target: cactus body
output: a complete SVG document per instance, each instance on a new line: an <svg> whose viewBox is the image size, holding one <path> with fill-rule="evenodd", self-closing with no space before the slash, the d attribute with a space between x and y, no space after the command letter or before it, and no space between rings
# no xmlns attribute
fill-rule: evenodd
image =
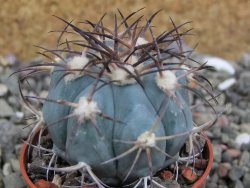
<svg viewBox="0 0 250 188"><path fill-rule="evenodd" d="M139 136L148 131L159 117L162 109L166 107L166 109L154 132L156 137L160 137L177 134L190 131L193 127L192 122L192 118L188 101L188 93L182 89L176 91L176 95L181 103L183 110L181 108L172 97L167 96L156 84L156 74L149 74L143 78L143 87L136 83L122 86L113 84L109 84L96 91L93 97L93 101L97 103L99 111L115 119L113 121L97 116L96 115L95 123L89 120L81 122L76 118L71 118L52 125L47 127L54 143L54 147L58 154L69 162L73 164L80 162L84 162L90 165L97 176L106 183L113 185L120 185L127 174L137 154L137 149L126 156L106 164L101 163L116 157L132 148L133 144L119 142L119 140L126 141L134 141L138 140ZM48 98L58 100L65 100L78 103L81 98L87 96L93 86L95 79L89 76L83 76L72 81L66 82L62 81L56 84L64 72L55 70L52 74L51 89L50 87ZM58 119L65 117L74 112L74 108L48 102L44 102L43 113L45 121L48 125ZM156 142L156 146L173 157L177 155L186 140L187 136L177 137L172 140L162 141ZM127 181L130 182L140 177L149 176L148 160L145 150L143 150L136 164ZM151 153L153 168L153 174L168 165L176 159L168 157L156 150L152 148ZM185 78L179 81L185 83ZM98 126L98 132L95 127Z"/></svg>
<svg viewBox="0 0 250 188"><path fill-rule="evenodd" d="M215 123L218 116L210 100L218 103L212 92L213 88L211 82L199 71L212 68L191 58L192 50L184 48L182 38L189 34L190 29L183 31L183 26L189 22L176 26L170 17L173 29L163 32L157 36L152 32L155 28L152 24L153 19L160 11L155 12L145 23L141 25L142 15L133 21L130 19L142 9L125 16L118 10L121 20L115 15L113 28L104 26L103 21L104 16L96 23L86 20L84 23L91 27L87 30L81 29L70 22L55 16L66 24L65 28L55 32L60 32L56 49L39 48L45 51L39 53L54 62L31 65L16 72L22 72L27 73L19 80L21 81L33 75L49 70L51 81L47 98L23 95L20 83L20 90L24 106L33 116L35 125L27 140L32 146L34 137L38 131L40 136L47 130L53 142L53 148L44 148L40 137L36 147L39 151L39 156L52 156L46 167L47 171L46 175L48 181L49 171L68 173L78 171L82 176L79 186L83 187L87 184L92 183L101 188L106 187L139 187L143 182L143 187L159 183L151 177L174 162L176 166L175 179L178 179L178 162L184 162L188 165L197 157L201 157L202 152L195 152L194 145L200 149L197 138L203 136L198 133L208 129ZM193 93L205 104L210 106L217 117L199 126L193 122L191 110L199 105L195 105L191 108L189 102L189 92ZM57 155L69 163L64 167L57 168ZM38 99L43 105L41 113L29 99ZM72 34L80 39L67 39L62 36ZM188 137L189 147L181 150Z"/></svg>
<svg viewBox="0 0 250 188"><path fill-rule="evenodd" d="M45 125L53 141L52 157L47 170L51 170L50 165L53 164L54 156L58 155L70 164L72 168L56 169L60 172L65 172L82 169L81 174L86 172L89 176L81 183L93 181L100 187L104 184L119 187L130 184L141 178L148 179L159 171L177 160L180 156L180 151L189 136L191 142L192 136L210 126L214 121L209 122L202 126L193 126L192 114L189 102L189 90L199 97L207 104L211 106L208 100L198 91L199 87L214 99L214 97L209 90L201 84L202 82L211 83L198 71L210 68L193 60L189 57L190 51L184 51L181 37L186 35L189 30L182 32L178 30L185 24L177 26L173 22L173 29L155 36L151 22L159 11L155 13L147 20L145 25L140 25L142 16L130 24L129 19L141 9L125 17L118 9L121 19L120 23L115 17L114 28L105 27L102 22L103 17L96 23L85 21L90 26L90 30L83 30L61 18L58 19L66 23L65 29L61 31L57 49L52 50L41 47L45 52L40 53L51 59L50 54L54 55L61 60L54 63L31 65L21 71L32 71L27 73L27 77L37 72L43 72L49 68L51 72L51 82L47 98L43 98L21 95L27 107L39 120L27 141L31 141L36 131L41 128L41 135ZM35 110L26 99L30 97L43 101L42 113ZM81 38L78 40L68 40L61 42L63 33L75 34ZM192 61L193 65L188 65L187 60ZM188 156L192 154L192 145ZM148 35L149 39L144 39Z"/></svg>

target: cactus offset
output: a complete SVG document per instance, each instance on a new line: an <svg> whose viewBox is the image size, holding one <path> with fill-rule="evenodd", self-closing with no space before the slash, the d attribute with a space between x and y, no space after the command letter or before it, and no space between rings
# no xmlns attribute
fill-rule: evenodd
<svg viewBox="0 0 250 188"><path fill-rule="evenodd" d="M42 112L44 121L54 144L53 151L72 165L79 164L89 166L97 178L94 180L113 186L119 186L128 184L138 179L153 175L161 169L178 160L180 150L189 136L207 128L211 125L212 121L200 127L194 127L189 101L189 90L199 95L197 90L189 86L190 81L194 81L199 86L203 86L197 81L203 77L198 72L209 67L193 61L198 66L189 66L185 60L192 60L187 52L183 51L181 37L187 35L188 31L181 32L177 30L185 24L176 27L173 23L174 28L170 32L165 32L158 36L154 36L153 29L151 23L157 12L150 17L144 26L140 25L142 17L129 24L129 18L135 15L136 11L125 18L119 10L122 20L118 23L116 16L113 30L104 26L102 22L103 17L99 22L95 23L89 21L85 22L92 27L92 31L86 31L60 18L68 26L61 33L65 33L67 28L71 28L75 34L80 36L81 40L67 41L59 45L66 45L64 49L49 50L45 49L44 54L50 52L62 60L58 63L51 63L32 67L38 69L53 67L51 75L51 84L48 96L44 101ZM167 60L173 58L179 59L179 63L172 63ZM62 51L68 53L66 58L58 54ZM73 50L74 46L82 47L81 51ZM178 48L171 49L173 43L177 44ZM145 36L149 35L146 41ZM204 101L208 103L201 95Z"/></svg>

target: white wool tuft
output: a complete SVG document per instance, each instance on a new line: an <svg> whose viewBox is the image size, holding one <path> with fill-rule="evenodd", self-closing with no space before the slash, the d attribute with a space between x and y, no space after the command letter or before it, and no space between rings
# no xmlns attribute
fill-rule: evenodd
<svg viewBox="0 0 250 188"><path fill-rule="evenodd" d="M71 59L72 60L68 62L68 65L70 69L82 69L89 61L89 60L84 53L82 56L76 56Z"/></svg>
<svg viewBox="0 0 250 188"><path fill-rule="evenodd" d="M80 56L76 56L71 59L67 64L70 70L71 69L83 69L83 68L89 61L89 59L85 56L87 55L83 54ZM76 71L78 72L74 72L74 74L70 74L66 76L65 77L65 81L67 82L75 79L80 76L80 71Z"/></svg>
<svg viewBox="0 0 250 188"><path fill-rule="evenodd" d="M86 120L92 120L94 121L96 117L96 112L100 112L100 110L99 110L96 102L94 101L88 101L86 97L81 97L78 104L79 104L79 106L75 108L73 113L78 116L78 120L81 122L84 122Z"/></svg>
<svg viewBox="0 0 250 188"><path fill-rule="evenodd" d="M138 37L137 41L136 42L136 46L143 45L143 44L147 44L149 42L147 40L142 37Z"/></svg>
<svg viewBox="0 0 250 188"><path fill-rule="evenodd" d="M137 139L137 141L139 141L142 145L142 147L152 147L156 146L156 141L155 139L156 137L154 133L150 133L149 131L146 131L140 135Z"/></svg>
<svg viewBox="0 0 250 188"><path fill-rule="evenodd" d="M170 92L174 92L176 88L176 86L178 82L177 78L174 72L167 70L168 71L163 71L162 74L162 78L158 72L156 76L156 81L157 85L161 90Z"/></svg>
<svg viewBox="0 0 250 188"><path fill-rule="evenodd" d="M137 81L133 78L128 78L128 77L130 74L128 72L121 68L117 68L115 69L111 69L111 74L110 72L109 77L110 77L112 81L113 80L118 81L113 83L115 84L118 85L123 85L132 84L136 82ZM125 68L130 72L131 72L133 75L135 70L134 70L133 66L127 64L123 66L125 67L123 68Z"/></svg>

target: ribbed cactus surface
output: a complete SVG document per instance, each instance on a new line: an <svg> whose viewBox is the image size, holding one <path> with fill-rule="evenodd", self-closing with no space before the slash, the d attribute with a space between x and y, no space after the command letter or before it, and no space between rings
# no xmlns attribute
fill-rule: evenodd
<svg viewBox="0 0 250 188"><path fill-rule="evenodd" d="M186 140L187 136L182 136L169 140L162 140L156 141L155 137L162 137L187 132L192 129L192 117L187 99L189 94L182 89L174 92L178 99L179 105L173 97L168 96L156 85L156 74L150 74L144 77L142 81L143 87L137 83L120 86L121 85L109 84L102 87L95 92L90 102L87 99L95 83L96 79L86 75L66 83L62 81L57 84L55 84L65 71L54 71L52 74L52 81L49 93L48 98L56 100L64 100L88 107L84 102L88 103L95 103L94 111L95 115L89 119L80 118L81 114L76 113L76 109L81 107L72 107L49 102L45 102L43 109L44 118L46 123L49 124L59 119L73 115L73 117L48 126L49 131L54 143L54 147L60 156L64 158L72 164L80 162L84 162L90 165L97 176L101 178L105 183L117 184L121 183L125 178L131 181L139 177L148 176L150 171L148 162L152 163L152 173L155 173L175 160L178 153ZM128 177L127 176L129 170L137 157L139 155L137 162ZM109 119L97 114L101 113L113 119ZM116 160L111 160L123 154L127 154ZM100 81L96 87L104 85ZM149 148L149 154L146 153ZM110 160L112 161L105 163Z"/></svg>
<svg viewBox="0 0 250 188"><path fill-rule="evenodd" d="M185 24L177 26L173 22L173 28L158 35L154 35L153 19L159 11L146 20L145 24L141 24L143 17L134 18L138 11L132 13L126 17L119 11L121 19L114 17L114 28L106 27L102 21L104 16L96 23L89 21L83 22L89 26L89 30L84 30L61 18L58 18L66 23L66 27L60 31L57 48L52 50L44 48L42 54L52 59L48 54L57 55L59 62L33 66L25 70L40 70L51 69L51 83L48 95L44 100L41 120L43 120L53 141L53 151L72 165L77 164L87 164L101 181L108 185L120 187L143 177L150 177L159 171L178 159L180 151L189 136L198 130L194 131L191 109L189 102L189 91L195 92L205 103L210 103L196 90L199 86L209 94L208 89L202 86L201 82L211 83L198 71L208 68L204 64L200 64L189 57L192 51L184 51L181 38L188 34L189 30L182 28ZM64 33L73 34L80 39L62 41ZM187 61L192 61L192 65L188 65Z"/></svg>

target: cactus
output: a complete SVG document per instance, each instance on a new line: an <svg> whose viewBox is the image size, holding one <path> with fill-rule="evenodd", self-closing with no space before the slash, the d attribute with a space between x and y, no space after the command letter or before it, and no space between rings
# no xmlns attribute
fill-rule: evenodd
<svg viewBox="0 0 250 188"><path fill-rule="evenodd" d="M145 25L141 26L142 15L130 24L129 19L137 14L140 10L125 17L119 10L121 21L115 16L113 30L103 25L103 17L96 23L84 22L91 27L93 31L86 31L59 17L66 25L59 38L58 47L65 46L61 49L50 50L43 48L44 52L42 54L48 57L48 53L58 56L59 62L36 65L32 65L24 70L44 71L49 68L51 72L51 84L47 98L35 98L44 101L42 112L38 112L39 122L31 134L30 139L39 128L46 127L53 141L53 152L74 166L60 170L85 169L99 186L107 185L112 186L120 186L129 184L143 177L151 177L160 170L178 160L180 151L187 139L211 126L214 120L208 122L201 126L194 126L189 98L189 93L192 92L199 96L206 103L210 105L209 101L199 92L197 88L192 87L192 83L204 90L215 100L209 89L203 86L202 82L210 83L199 72L210 67L201 64L190 58L191 51L184 51L182 45L182 37L189 34L189 30L182 31L178 30L189 22L176 27L171 18L173 29L156 36L153 31L152 22L158 11L147 20ZM68 32L68 28L81 38L60 43L63 34ZM171 61L174 57L178 62ZM60 53L67 53L66 57ZM193 64L188 64L191 60ZM26 99L31 97L26 95Z"/></svg>

